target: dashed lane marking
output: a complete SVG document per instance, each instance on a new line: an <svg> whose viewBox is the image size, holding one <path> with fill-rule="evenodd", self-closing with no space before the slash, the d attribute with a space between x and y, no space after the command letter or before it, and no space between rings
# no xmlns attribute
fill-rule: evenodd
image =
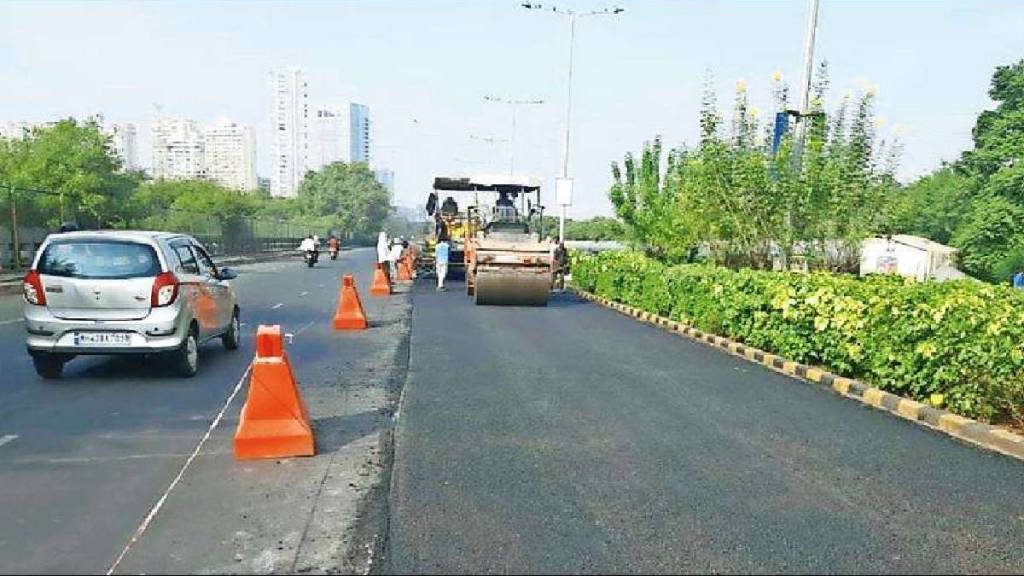
<svg viewBox="0 0 1024 576"><path fill-rule="evenodd" d="M275 310L280 308L285 304L283 303L279 303L275 305L271 308Z"/></svg>
<svg viewBox="0 0 1024 576"><path fill-rule="evenodd" d="M300 297L308 295L309 293L308 291L304 291L300 293Z"/></svg>
<svg viewBox="0 0 1024 576"><path fill-rule="evenodd" d="M23 319L18 319L4 320L0 320L0 326L5 325L13 324L23 322Z"/></svg>
<svg viewBox="0 0 1024 576"><path fill-rule="evenodd" d="M20 437L17 435L9 435L11 434L0 437L0 446L5 445L15 440Z"/></svg>

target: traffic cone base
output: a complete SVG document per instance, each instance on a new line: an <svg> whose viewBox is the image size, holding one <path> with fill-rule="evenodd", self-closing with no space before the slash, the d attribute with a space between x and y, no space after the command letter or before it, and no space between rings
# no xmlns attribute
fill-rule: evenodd
<svg viewBox="0 0 1024 576"><path fill-rule="evenodd" d="M391 294L391 287L385 274L381 264L377 262L374 274L373 283L370 290L371 295L376 296L387 296Z"/></svg>
<svg viewBox="0 0 1024 576"><path fill-rule="evenodd" d="M314 454L314 441L307 410L301 398L287 354L283 349L281 326L261 326L257 330L257 356L251 368L249 393L241 412L239 423L234 438L235 459L278 458L301 456L310 456Z"/></svg>
<svg viewBox="0 0 1024 576"><path fill-rule="evenodd" d="M345 274L340 295L338 308L333 321L334 330L361 330L368 328L368 322L355 286L353 277Z"/></svg>

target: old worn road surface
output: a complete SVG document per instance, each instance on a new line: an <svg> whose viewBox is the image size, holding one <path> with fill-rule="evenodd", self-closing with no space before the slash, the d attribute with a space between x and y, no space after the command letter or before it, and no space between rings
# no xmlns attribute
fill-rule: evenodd
<svg viewBox="0 0 1024 576"><path fill-rule="evenodd" d="M568 296L557 296L547 308L475 307L456 284L445 294L420 286L414 297L409 375L399 419L391 502L391 525L384 571L446 573L682 572L1024 572L1024 463L980 450L811 386Z"/></svg>
<svg viewBox="0 0 1024 576"><path fill-rule="evenodd" d="M182 380L152 359L91 357L73 359L60 381L39 380L25 351L18 296L0 296L0 573L105 573L125 551L116 569L124 573L249 573L365 570L357 554L373 543L372 527L364 542L358 529L365 502L380 474L380 432L391 427L388 397L404 379L405 346L408 330L408 295L372 299L367 295L374 259L374 250L354 250L333 262L324 257L316 268L307 269L298 258L240 267L236 282L245 334L241 350L228 353L217 340L201 347L199 375ZM279 324L294 337L287 347L316 433L316 458L236 462L231 442L248 384L227 403L253 356L253 333L258 323ZM354 273L373 326L365 332L335 333L330 327L342 273ZM166 494L161 509L131 542L147 515ZM184 465L209 430L211 435L186 470ZM210 426L223 409L224 417L212 432ZM173 491L167 491L178 474L182 477Z"/></svg>

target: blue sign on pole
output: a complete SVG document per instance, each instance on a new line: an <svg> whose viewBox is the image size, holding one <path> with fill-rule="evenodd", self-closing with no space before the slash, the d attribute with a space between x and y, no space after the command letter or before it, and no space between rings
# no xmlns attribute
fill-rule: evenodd
<svg viewBox="0 0 1024 576"><path fill-rule="evenodd" d="M788 128L789 114L785 111L776 112L774 129L773 133L772 150L773 155L776 154L781 144L782 138Z"/></svg>

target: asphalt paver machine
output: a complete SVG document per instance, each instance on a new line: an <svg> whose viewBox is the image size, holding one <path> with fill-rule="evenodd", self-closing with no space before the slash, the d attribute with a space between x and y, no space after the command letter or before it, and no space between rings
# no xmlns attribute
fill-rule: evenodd
<svg viewBox="0 0 1024 576"><path fill-rule="evenodd" d="M455 265L460 256L464 267L467 292L478 304L543 306L547 304L553 275L553 244L542 235L543 207L540 202L540 183L538 179L512 176L477 176L459 178L439 177L434 179L434 191L428 203L428 212L435 216L437 227L447 226L452 238L450 266Z"/></svg>

